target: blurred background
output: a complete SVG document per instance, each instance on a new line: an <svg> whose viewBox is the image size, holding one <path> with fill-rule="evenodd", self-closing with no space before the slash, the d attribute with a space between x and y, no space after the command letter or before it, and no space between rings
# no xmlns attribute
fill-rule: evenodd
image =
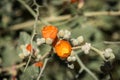
<svg viewBox="0 0 120 80"><path fill-rule="evenodd" d="M72 34L70 37L75 38L81 35L85 38L85 41L89 42L98 49L103 50L108 47L112 48L116 58L115 59L112 63L111 73L113 78L113 80L120 80L120 27L120 0L36 0L37 5L41 6L39 9L39 17L41 22L38 23L37 27L37 31L40 35L41 34L40 30L41 30L43 26L47 23L57 26L60 29L66 29L70 30ZM38 73L39 73L39 69L33 66L34 65L29 66L25 73L22 66L20 69L14 70L13 68L13 72L9 72L9 68L22 62L22 58L21 60L18 55L19 53L17 49L20 45L20 33L24 31L25 32L30 36L31 36L32 31L35 18L35 9L36 7L33 0L1 0L0 3L0 80L36 80ZM80 67L77 62L74 62L75 67L74 69L70 69L68 68L66 63L58 58L58 57L54 55L49 61L44 72L42 77L41 80L93 80L93 79L87 72L83 71L82 73L78 74ZM79 55L85 65L94 73L95 73L99 80L108 80L109 75L103 71L102 72L100 68L104 63L104 62L99 56L95 55L85 55L82 51ZM44 54L44 51L46 51L45 46L44 48L40 47L42 53ZM14 79L13 73L14 74L16 74ZM77 79L75 76L78 75Z"/></svg>

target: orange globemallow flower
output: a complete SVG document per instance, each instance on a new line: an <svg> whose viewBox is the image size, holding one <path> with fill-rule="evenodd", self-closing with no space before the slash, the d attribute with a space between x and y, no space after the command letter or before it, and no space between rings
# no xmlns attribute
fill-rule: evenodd
<svg viewBox="0 0 120 80"><path fill-rule="evenodd" d="M32 51L32 47L31 44L29 44L26 46L26 50L30 52Z"/></svg>
<svg viewBox="0 0 120 80"><path fill-rule="evenodd" d="M71 4L72 3L78 2L78 0L70 0Z"/></svg>
<svg viewBox="0 0 120 80"><path fill-rule="evenodd" d="M43 62L41 61L37 62L34 64L37 68L38 67L42 68L43 66Z"/></svg>
<svg viewBox="0 0 120 80"><path fill-rule="evenodd" d="M55 26L49 25L50 26L45 26L42 30L42 36L45 38L50 38L54 40L55 40L55 39L57 36L58 30Z"/></svg>
<svg viewBox="0 0 120 80"><path fill-rule="evenodd" d="M55 51L59 57L63 58L67 58L71 53L72 48L69 42L65 40L59 40L55 46Z"/></svg>

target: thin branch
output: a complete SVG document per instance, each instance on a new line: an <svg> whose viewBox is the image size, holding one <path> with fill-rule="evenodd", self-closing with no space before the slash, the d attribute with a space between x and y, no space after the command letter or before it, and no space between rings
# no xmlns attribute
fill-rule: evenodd
<svg viewBox="0 0 120 80"><path fill-rule="evenodd" d="M26 9L32 14L34 18L36 17L36 13L26 4L24 0L17 0L24 6L25 6Z"/></svg>
<svg viewBox="0 0 120 80"><path fill-rule="evenodd" d="M41 58L41 60L45 59L51 52L48 52L44 54Z"/></svg>
<svg viewBox="0 0 120 80"><path fill-rule="evenodd" d="M98 79L92 71L91 71L86 67L76 53L75 55L79 65L81 66L81 68L85 70L88 74L92 76L94 80L98 80Z"/></svg>
<svg viewBox="0 0 120 80"><path fill-rule="evenodd" d="M80 73L82 73L84 69L81 67L81 68L75 77L77 79L78 78Z"/></svg>
<svg viewBox="0 0 120 80"><path fill-rule="evenodd" d="M102 51L101 51L96 48L91 46L91 50L95 51L99 56L100 54L100 56L104 61L105 59L105 58Z"/></svg>
<svg viewBox="0 0 120 80"><path fill-rule="evenodd" d="M72 50L79 49L83 46L75 46L77 47L72 47Z"/></svg>
<svg viewBox="0 0 120 80"><path fill-rule="evenodd" d="M103 12L85 12L83 15L87 17L98 16L102 15L106 15L107 17L107 15L112 16L119 16L120 15L120 11L113 12L109 12L105 11ZM50 17L52 16L45 18L41 19L47 22L54 22L61 21L68 20L72 18L71 15L62 15L64 16L60 16ZM18 24L10 26L10 28L8 29L13 30L17 30L30 27L34 24L34 20L32 20ZM38 23L41 24L41 22Z"/></svg>
<svg viewBox="0 0 120 80"><path fill-rule="evenodd" d="M47 57L44 62L44 64L37 78L37 80L39 80L41 77L44 70L49 59Z"/></svg>
<svg viewBox="0 0 120 80"><path fill-rule="evenodd" d="M120 44L120 41L104 41L105 44Z"/></svg>
<svg viewBox="0 0 120 80"><path fill-rule="evenodd" d="M33 23L34 25L34 20L29 20L31 21L28 21L14 25L10 26L9 30L13 31L14 30L24 29L25 28L32 27ZM50 22L54 22L66 20L70 19L72 17L69 15L65 15L67 16L63 16L51 17L43 18L42 21L45 20L43 21ZM41 24L40 20L38 23L39 24Z"/></svg>
<svg viewBox="0 0 120 80"><path fill-rule="evenodd" d="M86 12L85 11L84 16L88 17L97 16L119 16L120 15L120 11L100 11L98 12Z"/></svg>
<svg viewBox="0 0 120 80"><path fill-rule="evenodd" d="M36 33L36 29L38 20L39 12L39 7L36 8L37 13L34 24L33 29L33 31L31 39L31 44L33 47L33 40ZM30 56L24 70L25 71L29 64L32 56L33 50L32 48L30 55Z"/></svg>
<svg viewBox="0 0 120 80"><path fill-rule="evenodd" d="M105 59L103 55L103 52L96 48L92 46L91 47L90 49L94 51L99 55L100 55L100 56L104 61ZM78 46L71 48L74 50L82 48L80 47L82 46Z"/></svg>

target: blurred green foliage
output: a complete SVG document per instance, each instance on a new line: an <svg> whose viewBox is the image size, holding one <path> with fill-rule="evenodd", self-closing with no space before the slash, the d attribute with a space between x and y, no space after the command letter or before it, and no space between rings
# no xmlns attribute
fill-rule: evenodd
<svg viewBox="0 0 120 80"><path fill-rule="evenodd" d="M55 21L50 23L56 26L60 29L67 29L71 31L72 33L72 38L75 38L81 35L84 36L85 40L88 42L92 43L92 45L96 47L101 50L102 50L108 47L112 48L114 52L116 57L112 64L113 66L112 73L114 80L119 80L120 78L119 76L120 72L120 44L105 44L102 42L107 41L119 41L120 43L120 16L107 16L109 15L103 16L96 16L86 17L81 14L83 14L87 12L104 11L119 11L120 9L120 1L118 0L83 0L86 2L85 3L82 9L78 10L77 7L77 3L71 4L68 2L64 0L37 0L38 4L46 7L41 7L39 11L40 11L40 18L47 18L52 15L57 16L72 15L74 17L71 20ZM17 24L19 25L24 22L32 20L34 20L34 18L30 12L17 0L4 0L0 1L0 69L15 65L23 61L18 57L20 46L20 45L24 45L31 42L30 41L30 40L32 32L32 28L31 28L33 25L18 29L14 30L10 30L10 28ZM77 62L73 63L75 64L75 69L72 70L68 68L66 63L58 58L57 56L53 55L50 59L45 70L41 79L42 80L75 80L75 75L77 75L79 68ZM98 76L100 80L107 80L107 75L101 72L100 67L103 63L103 60L101 59L96 55L85 55L84 53L80 53L80 56L83 62L90 69ZM40 70L33 65L31 65L27 68L26 72L23 72L23 68L20 68L20 70L18 70L18 74L17 76L18 80L36 80L38 74ZM93 80L90 75L83 71L76 80ZM0 80L12 80L10 74L4 73L0 71ZM44 45L40 47L39 46L40 52L40 54L44 54L45 52L49 51L50 47L51 46ZM22 0L33 9L34 12L35 8L35 7L32 0ZM36 28L40 37L40 30L43 26L43 24L38 24L40 25ZM78 17L74 18L76 16Z"/></svg>

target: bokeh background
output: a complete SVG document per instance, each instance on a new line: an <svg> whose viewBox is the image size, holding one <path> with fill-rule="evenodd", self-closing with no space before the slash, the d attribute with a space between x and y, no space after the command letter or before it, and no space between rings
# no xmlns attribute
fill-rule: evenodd
<svg viewBox="0 0 120 80"><path fill-rule="evenodd" d="M78 10L78 4L79 4L83 3L78 1L74 3L70 3L70 0L36 0L37 4L41 6L39 10L39 16L42 22L39 22L37 26L37 31L40 36L41 34L40 30L41 30L44 24L49 23L56 26L60 29L66 29L70 30L72 34L71 37L75 38L81 35L85 38L85 41L89 42L98 49L103 50L108 47L112 48L114 53L116 57L114 61L112 62L112 66L111 73L113 77L113 80L120 80L120 12L119 13L119 15L88 15L86 14L91 14L91 12L104 12L102 11L108 12L112 11L113 12L117 12L120 11L120 7L120 0L82 0L84 1L84 5L80 8ZM19 47L21 42L20 37L20 33L24 31L24 32L30 36L32 32L33 28L34 20L34 13L30 12L26 7L26 5L30 7L35 13L35 7L37 7L33 4L33 0L1 0L0 3L0 80L16 80L12 78L12 74L8 71L4 71L1 69L9 68L22 62L22 58L21 60L18 55L19 53L17 49L17 47ZM55 55L49 60L49 61L44 72L42 77L41 80L93 80L89 74L84 71L80 73L78 78L74 78L78 73L80 67L77 62L74 62L75 68L73 69L68 68L66 63L60 59ZM94 54L92 55L85 55L82 51L79 55L83 62L90 70L96 74L99 79L100 80L108 80L109 74L105 73L100 70L100 66L102 66L104 62L99 56ZM24 66L17 70L17 80L36 80L37 76L39 72L38 68L37 68L32 65L31 65L27 68L26 72L23 72L23 70ZM39 48L42 55L47 50L48 46L44 46ZM27 36L22 35L25 37Z"/></svg>

